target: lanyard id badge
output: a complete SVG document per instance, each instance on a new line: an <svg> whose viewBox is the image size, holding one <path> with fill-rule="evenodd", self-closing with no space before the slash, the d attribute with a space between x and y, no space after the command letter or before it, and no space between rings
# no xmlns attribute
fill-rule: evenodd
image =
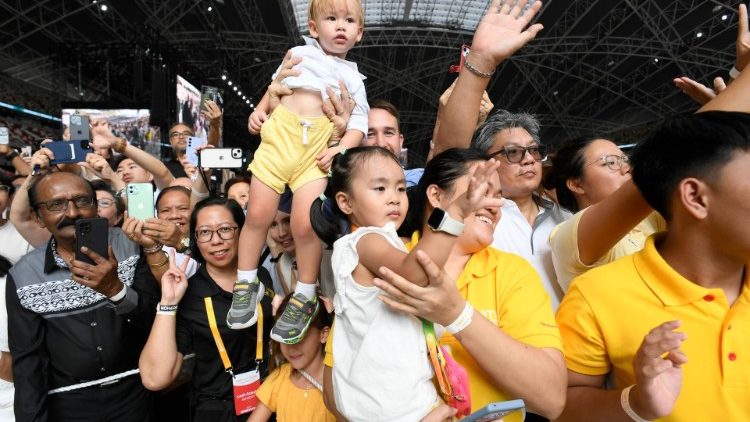
<svg viewBox="0 0 750 422"><path fill-rule="evenodd" d="M261 383L258 369L253 370L238 374L233 374L233 386L235 410L236 415L240 415L251 412L257 407L258 401L256 393Z"/></svg>
<svg viewBox="0 0 750 422"><path fill-rule="evenodd" d="M217 325L211 297L205 297L204 301L209 325L220 356L225 369L232 377L235 412L238 416L252 411L257 407L258 401L256 393L261 384L258 367L263 357L263 311L260 302L255 310L258 313L256 343L256 369L237 374L233 373L231 363L227 353Z"/></svg>

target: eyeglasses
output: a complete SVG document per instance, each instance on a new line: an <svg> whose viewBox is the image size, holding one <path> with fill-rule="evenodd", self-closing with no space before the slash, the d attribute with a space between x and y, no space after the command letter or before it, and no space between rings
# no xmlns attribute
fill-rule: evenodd
<svg viewBox="0 0 750 422"><path fill-rule="evenodd" d="M622 155L612 155L609 154L601 156L596 160L588 164L587 167L598 163L603 161L608 168L613 171L617 171L621 170L624 165L629 167L630 163L628 156Z"/></svg>
<svg viewBox="0 0 750 422"><path fill-rule="evenodd" d="M490 154L490 157L494 157L501 154L505 156L508 162L512 164L520 163L523 159L527 151L535 161L545 161L547 158L547 146L538 144L526 147L510 146Z"/></svg>
<svg viewBox="0 0 750 422"><path fill-rule="evenodd" d="M87 196L77 196L70 199L56 199L42 202L38 205L43 205L48 211L53 212L58 212L66 210L69 202L73 202L77 208L90 208L94 206L94 198Z"/></svg>
<svg viewBox="0 0 750 422"><path fill-rule="evenodd" d="M235 226L234 227L226 226L225 227L221 227L215 230L205 229L200 229L195 231L195 236L198 241L202 243L208 242L212 240L215 232L222 240L230 240L234 238L235 234L239 227Z"/></svg>
<svg viewBox="0 0 750 422"><path fill-rule="evenodd" d="M102 198L97 200L98 207L103 208L108 208L114 204L114 200L106 198Z"/></svg>
<svg viewBox="0 0 750 422"><path fill-rule="evenodd" d="M9 187L11 186L4 185L0 185L0 191L9 192L11 188Z"/></svg>
<svg viewBox="0 0 750 422"><path fill-rule="evenodd" d="M170 134L170 138L179 137L187 137L192 136L192 132L190 131L183 131L181 132L171 132Z"/></svg>

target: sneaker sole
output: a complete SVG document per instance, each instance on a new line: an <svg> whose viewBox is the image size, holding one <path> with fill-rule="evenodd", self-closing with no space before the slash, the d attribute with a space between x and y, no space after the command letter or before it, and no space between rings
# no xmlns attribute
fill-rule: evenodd
<svg viewBox="0 0 750 422"><path fill-rule="evenodd" d="M308 323L299 335L289 338L285 339L280 336L272 331L270 335L271 339L277 342L286 344L291 345L299 343L305 336L308 330L310 325L317 315L320 309L320 302L318 302L312 316L310 318Z"/></svg>
<svg viewBox="0 0 750 422"><path fill-rule="evenodd" d="M233 320L229 311L227 314L226 323L229 328L235 330L244 329L249 327L255 325L258 319L258 313L256 308L256 312L253 312L253 316L249 320L245 320L237 319ZM256 307L257 307L265 292L265 288L262 282L261 284L260 282L257 298L260 298L256 302Z"/></svg>

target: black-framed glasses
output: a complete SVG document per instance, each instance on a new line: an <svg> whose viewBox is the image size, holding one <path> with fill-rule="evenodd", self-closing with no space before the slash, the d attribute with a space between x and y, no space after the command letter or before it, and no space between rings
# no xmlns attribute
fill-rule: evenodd
<svg viewBox="0 0 750 422"><path fill-rule="evenodd" d="M114 203L114 200L106 198L102 198L97 200L98 207L103 208L107 208L111 207Z"/></svg>
<svg viewBox="0 0 750 422"><path fill-rule="evenodd" d="M171 132L170 134L170 138L179 137L177 136L186 137L192 136L192 132L190 131L183 131L181 132Z"/></svg>
<svg viewBox="0 0 750 422"><path fill-rule="evenodd" d="M0 185L0 191L7 192L9 192L11 189L11 187L7 185Z"/></svg>
<svg viewBox="0 0 750 422"><path fill-rule="evenodd" d="M498 155L504 155L509 163L513 164L522 162L526 153L529 153L532 158L536 161L545 161L547 158L547 148L545 145L537 144L526 147L514 146L509 146L490 154L490 157L494 157Z"/></svg>
<svg viewBox="0 0 750 422"><path fill-rule="evenodd" d="M196 230L195 235L197 241L203 243L208 242L212 240L215 232L222 240L230 240L234 238L235 234L239 227L235 226L225 226L219 228L215 230L207 229L200 229Z"/></svg>
<svg viewBox="0 0 750 422"><path fill-rule="evenodd" d="M620 171L623 166L630 166L629 156L624 155L604 154L606 155L601 155L598 159L586 165L589 166L602 162L612 171Z"/></svg>
<svg viewBox="0 0 750 422"><path fill-rule="evenodd" d="M84 208L89 208L93 207L95 202L93 198L88 196L77 196L70 199L61 198L42 202L39 204L45 207L48 211L53 212L60 212L66 210L69 202L73 202L77 208L81 209Z"/></svg>

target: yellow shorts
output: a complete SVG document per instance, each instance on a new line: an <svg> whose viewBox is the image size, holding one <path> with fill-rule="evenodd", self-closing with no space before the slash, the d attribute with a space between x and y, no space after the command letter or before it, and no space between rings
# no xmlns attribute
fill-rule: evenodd
<svg viewBox="0 0 750 422"><path fill-rule="evenodd" d="M292 112L280 104L272 113L268 120L261 126L261 142L248 169L256 177L263 183L281 194L287 185L294 191L310 181L327 177L327 175L317 167L316 156L327 149L327 145L333 130L333 123L326 117L302 117Z"/></svg>

